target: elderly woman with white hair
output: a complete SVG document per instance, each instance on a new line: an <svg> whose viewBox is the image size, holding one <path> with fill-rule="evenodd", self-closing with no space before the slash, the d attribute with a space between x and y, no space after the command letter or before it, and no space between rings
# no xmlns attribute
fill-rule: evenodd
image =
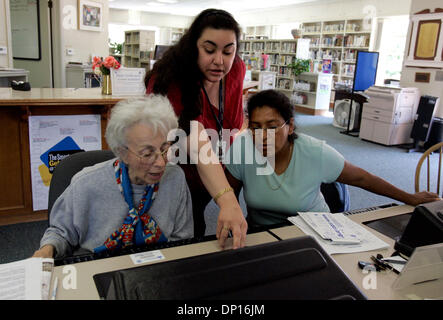
<svg viewBox="0 0 443 320"><path fill-rule="evenodd" d="M117 158L85 168L73 177L69 186L56 201L51 212L51 221L40 242L40 249L34 253L34 257L61 257L71 255L74 248L79 247L90 251L99 252L127 247L189 238L193 237L193 221L191 197L182 169L177 165L168 163L166 155L170 144L167 140L168 131L177 128L178 123L175 114L167 98L157 95L151 95L142 99L122 101L114 105L106 131L106 141Z"/></svg>

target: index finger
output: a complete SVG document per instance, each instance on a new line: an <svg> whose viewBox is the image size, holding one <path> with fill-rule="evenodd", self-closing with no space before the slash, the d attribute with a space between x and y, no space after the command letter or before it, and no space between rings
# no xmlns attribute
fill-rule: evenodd
<svg viewBox="0 0 443 320"><path fill-rule="evenodd" d="M233 249L238 249L236 248L244 247L244 241L242 241L243 233L240 226L238 225L233 225L231 229L233 237Z"/></svg>
<svg viewBox="0 0 443 320"><path fill-rule="evenodd" d="M221 229L220 233L219 234L218 241L221 248L223 248L225 247L225 243L227 238L229 234L229 231L225 230L226 229Z"/></svg>

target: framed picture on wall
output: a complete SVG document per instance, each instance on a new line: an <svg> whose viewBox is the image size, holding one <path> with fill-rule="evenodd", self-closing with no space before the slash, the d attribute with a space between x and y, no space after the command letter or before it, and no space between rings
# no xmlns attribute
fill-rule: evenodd
<svg viewBox="0 0 443 320"><path fill-rule="evenodd" d="M436 8L433 13L429 8L411 16L411 20L409 30L409 41L407 55L405 58L405 67L411 67L434 68L443 68L443 9Z"/></svg>
<svg viewBox="0 0 443 320"><path fill-rule="evenodd" d="M103 24L102 19L103 7L102 3L98 2L91 1L85 0L78 0L78 7L79 29L81 30L98 31L102 31L102 26Z"/></svg>

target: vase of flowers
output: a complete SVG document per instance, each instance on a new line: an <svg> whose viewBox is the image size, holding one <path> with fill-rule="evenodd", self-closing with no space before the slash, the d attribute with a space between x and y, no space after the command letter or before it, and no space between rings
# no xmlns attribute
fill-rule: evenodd
<svg viewBox="0 0 443 320"><path fill-rule="evenodd" d="M114 57L108 55L103 61L98 57L93 57L93 63L92 67L95 74L101 75L102 79L101 80L102 94L108 94L106 95L112 94L112 87L111 83L110 72L111 68L119 69L121 65Z"/></svg>

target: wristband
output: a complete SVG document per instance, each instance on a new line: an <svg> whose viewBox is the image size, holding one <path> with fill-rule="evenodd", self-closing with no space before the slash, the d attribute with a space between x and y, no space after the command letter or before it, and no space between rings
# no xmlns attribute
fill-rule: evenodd
<svg viewBox="0 0 443 320"><path fill-rule="evenodd" d="M225 188L216 194L214 198L214 201L216 201L223 195L228 192L232 191L232 192L234 191L232 187L229 187Z"/></svg>

